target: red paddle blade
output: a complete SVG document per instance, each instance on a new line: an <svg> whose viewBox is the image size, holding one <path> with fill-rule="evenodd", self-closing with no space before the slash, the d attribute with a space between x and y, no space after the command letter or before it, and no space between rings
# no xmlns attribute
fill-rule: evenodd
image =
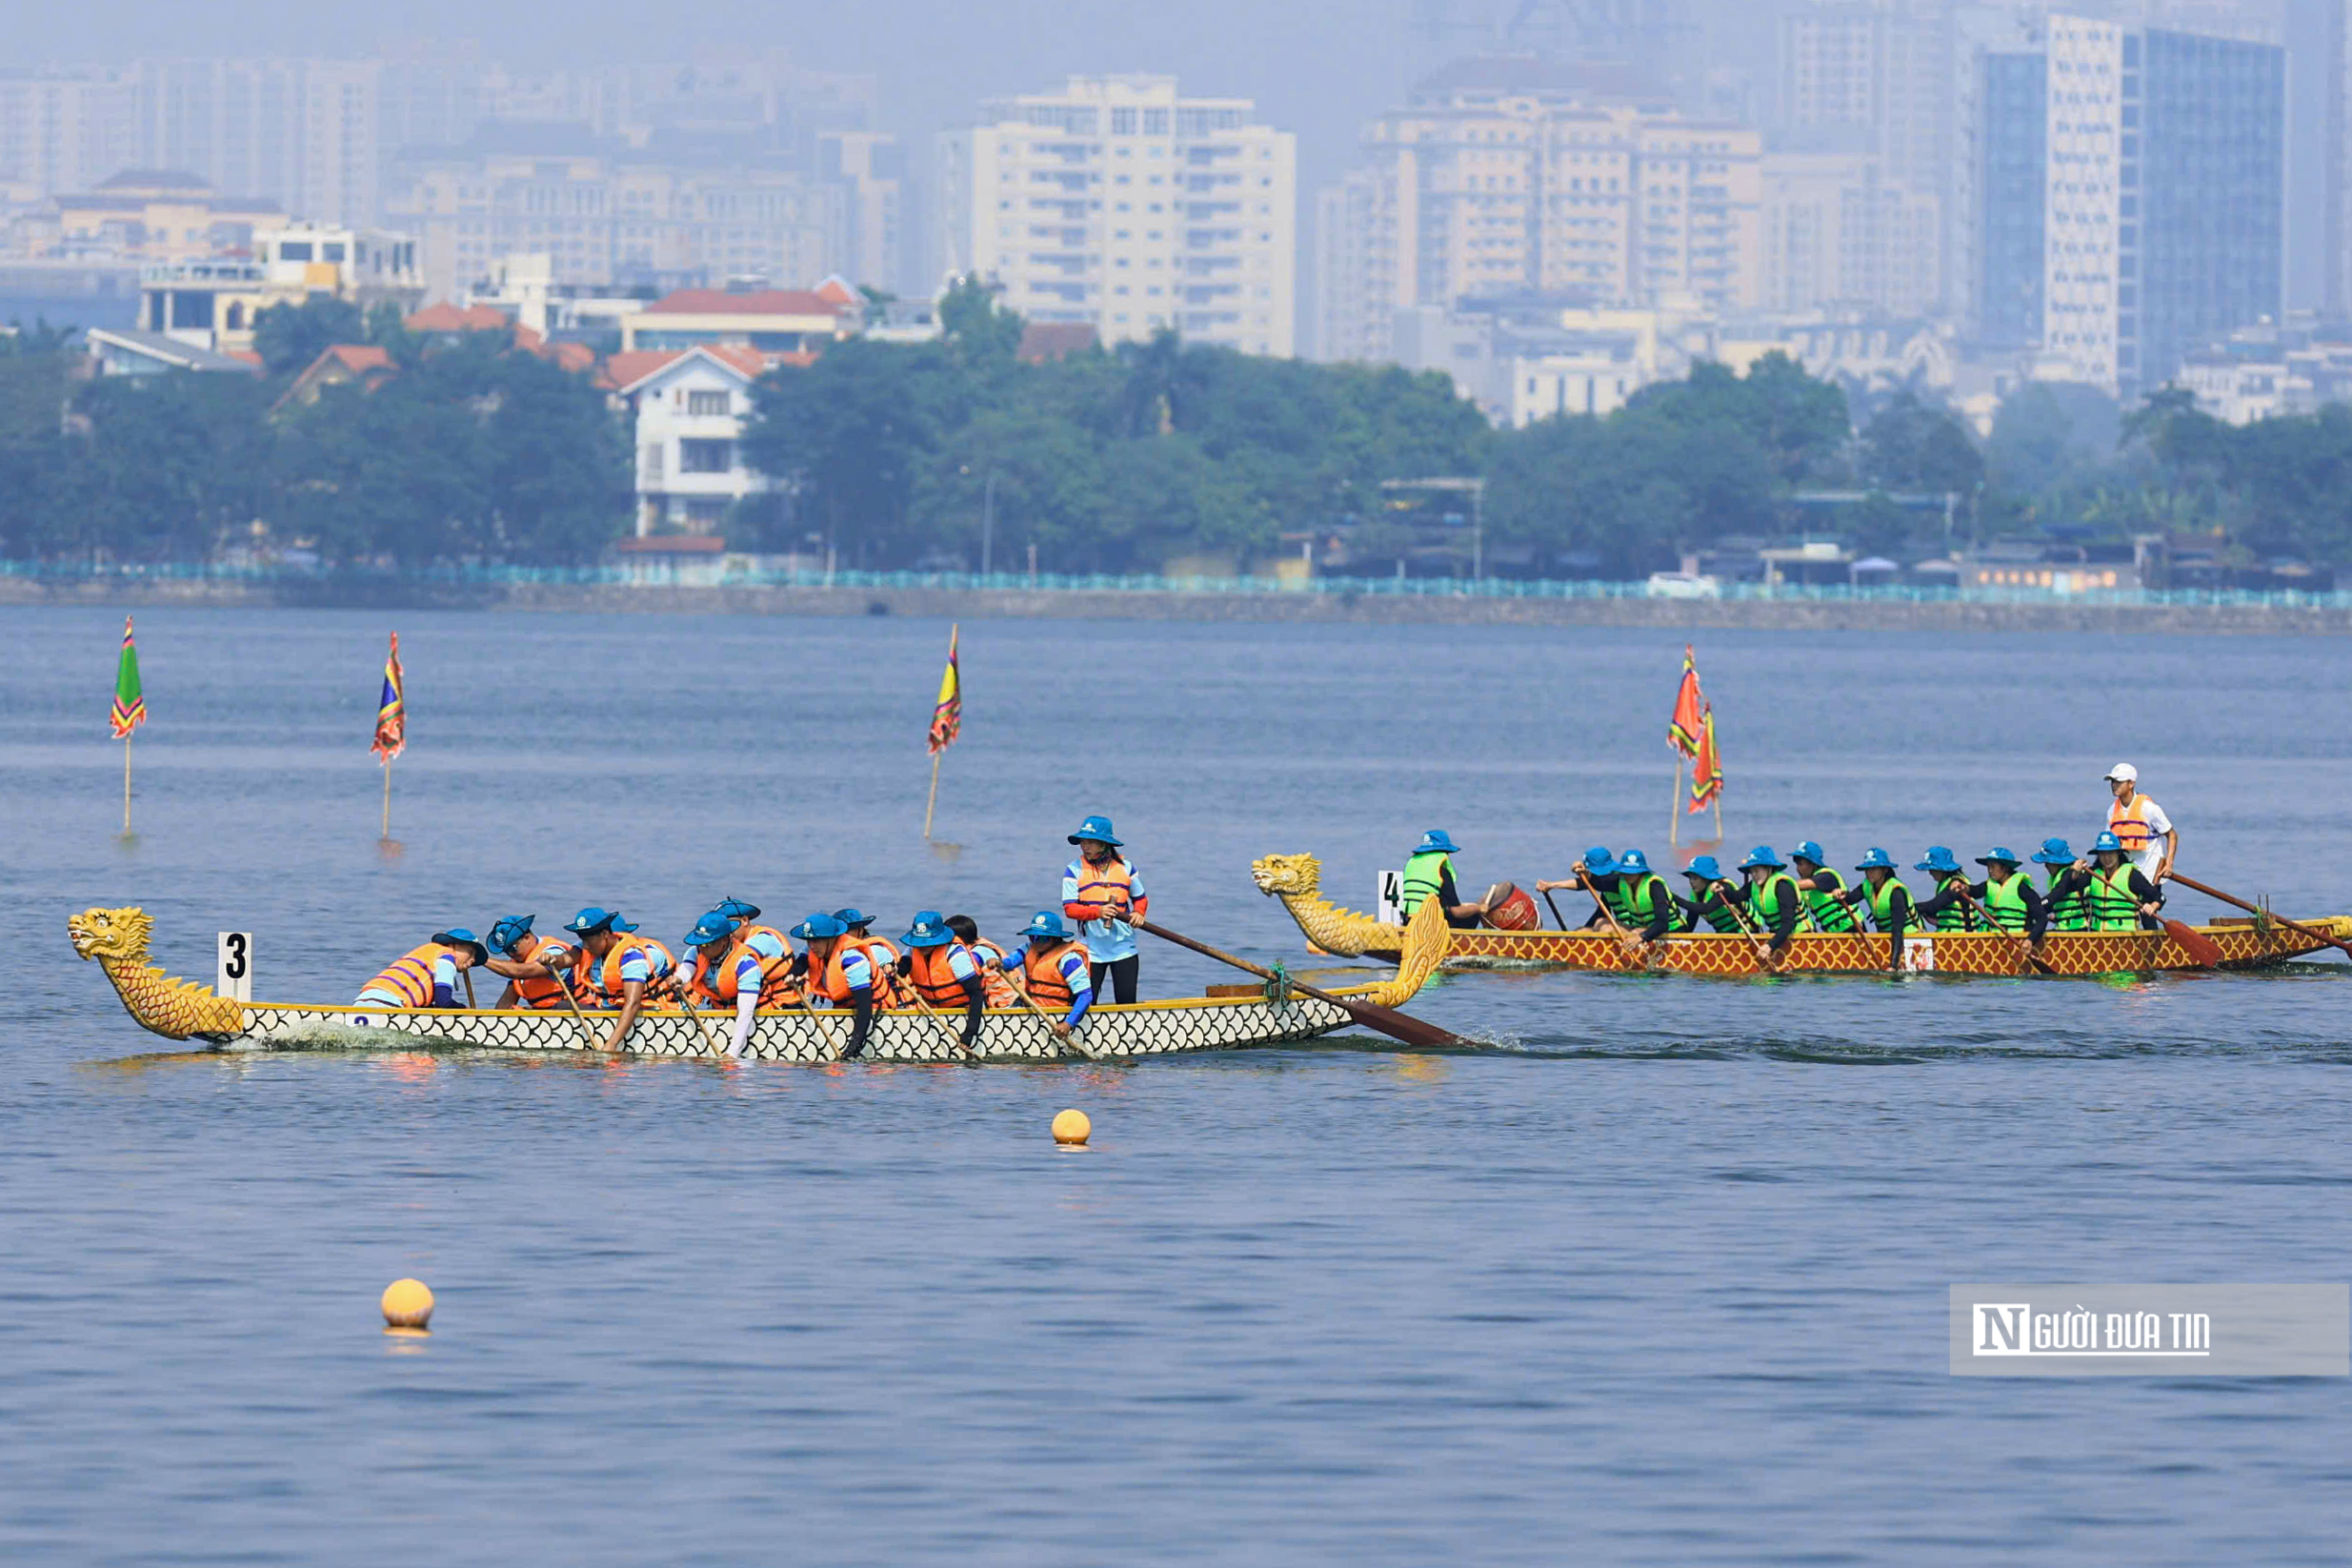
<svg viewBox="0 0 2352 1568"><path fill-rule="evenodd" d="M2168 919L2163 921L2163 928L2172 940L2185 952L2191 959L2206 969L2218 968L2222 958L2221 949L2211 938L2181 921Z"/></svg>

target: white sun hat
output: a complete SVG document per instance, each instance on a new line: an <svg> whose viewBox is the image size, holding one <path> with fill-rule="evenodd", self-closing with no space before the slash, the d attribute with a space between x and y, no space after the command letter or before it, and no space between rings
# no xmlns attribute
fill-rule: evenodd
<svg viewBox="0 0 2352 1568"><path fill-rule="evenodd" d="M2109 781L2118 781L2136 782L2138 775L2136 767L2128 763L2117 763L2104 777Z"/></svg>

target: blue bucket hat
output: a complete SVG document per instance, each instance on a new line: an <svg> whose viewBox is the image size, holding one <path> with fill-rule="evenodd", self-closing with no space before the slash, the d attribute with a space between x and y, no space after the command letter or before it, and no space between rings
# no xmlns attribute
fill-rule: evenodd
<svg viewBox="0 0 2352 1568"><path fill-rule="evenodd" d="M1076 844L1084 840L1099 841L1115 847L1121 847L1122 841L1116 836L1111 819L1105 815L1089 815L1075 833L1068 835L1068 843Z"/></svg>
<svg viewBox="0 0 2352 1568"><path fill-rule="evenodd" d="M1924 858L1916 864L1915 869L1936 873L1958 873L1962 870L1952 850L1944 846L1937 845L1929 848Z"/></svg>
<svg viewBox="0 0 2352 1568"><path fill-rule="evenodd" d="M1995 863L2009 863L2013 868L2020 864L2020 858L2014 852L2003 846L1991 847L1986 855L1976 857L1976 863L1988 866Z"/></svg>
<svg viewBox="0 0 2352 1568"><path fill-rule="evenodd" d="M848 930L854 931L861 927L870 925L874 917L865 915L854 907L846 907L833 912L833 918L838 921Z"/></svg>
<svg viewBox="0 0 2352 1568"><path fill-rule="evenodd" d="M472 949L473 962L478 965L488 963L489 954L482 940L468 928L452 927L446 931L433 934L432 941L451 945L462 945Z"/></svg>
<svg viewBox="0 0 2352 1568"><path fill-rule="evenodd" d="M945 946L955 940L955 933L947 926L944 916L935 911L923 911L915 915L909 931L900 940L909 948L925 949Z"/></svg>
<svg viewBox="0 0 2352 1568"><path fill-rule="evenodd" d="M1417 854L1428 853L1450 854L1462 853L1445 831L1433 829L1425 833L1412 854Z"/></svg>
<svg viewBox="0 0 2352 1568"><path fill-rule="evenodd" d="M1072 934L1061 915L1051 911L1040 911L1035 915L1021 934L1024 937L1034 941L1040 939L1068 940Z"/></svg>
<svg viewBox="0 0 2352 1568"><path fill-rule="evenodd" d="M1724 880L1717 858L1711 855L1700 855L1694 858L1685 869L1684 875L1713 881Z"/></svg>
<svg viewBox="0 0 2352 1568"><path fill-rule="evenodd" d="M1826 857L1821 846L1816 841L1806 840L1798 844L1791 852L1791 858L1805 860L1819 866L1827 864Z"/></svg>
<svg viewBox="0 0 2352 1568"><path fill-rule="evenodd" d="M486 940L489 951L501 956L510 955L513 947L523 936L531 935L535 915L509 915L502 917L494 923Z"/></svg>
<svg viewBox="0 0 2352 1568"><path fill-rule="evenodd" d="M2067 841L2061 837L2050 837L2043 840L2040 850L2031 857L2035 862L2052 866L2072 864L2076 858Z"/></svg>
<svg viewBox="0 0 2352 1568"><path fill-rule="evenodd" d="M700 947L724 940L730 937L739 929L736 921L716 910L701 917L687 935L684 940L686 946Z"/></svg>
<svg viewBox="0 0 2352 1568"><path fill-rule="evenodd" d="M1616 857L1616 868L1620 874L1646 874L1650 870L1643 853L1637 849L1630 849Z"/></svg>
<svg viewBox="0 0 2352 1568"><path fill-rule="evenodd" d="M616 912L597 906L590 906L582 909L565 927L567 931L583 935L608 929L614 933L625 934L639 929L636 925L627 921Z"/></svg>
<svg viewBox="0 0 2352 1568"><path fill-rule="evenodd" d="M792 927L788 935L806 941L840 937L847 934L847 927L834 916L820 913L809 915L800 924Z"/></svg>
<svg viewBox="0 0 2352 1568"><path fill-rule="evenodd" d="M1756 868L1764 868L1776 870L1784 869L1784 864L1777 855L1770 845L1757 845L1741 863L1739 869L1743 871Z"/></svg>
<svg viewBox="0 0 2352 1568"><path fill-rule="evenodd" d="M1600 876L1614 875L1618 869L1615 857L1607 847L1596 845L1587 849L1581 858L1588 874Z"/></svg>
<svg viewBox="0 0 2352 1568"><path fill-rule="evenodd" d="M2090 853L2094 854L2104 852L2120 854L2128 854L2117 835L2110 831L2102 831L2093 842Z"/></svg>
<svg viewBox="0 0 2352 1568"><path fill-rule="evenodd" d="M1873 846L1866 853L1855 869L1859 872L1873 869L1887 869L1891 871L1897 869L1889 854L1883 848Z"/></svg>
<svg viewBox="0 0 2352 1568"><path fill-rule="evenodd" d="M759 907L734 897L726 897L715 906L713 913L731 919L743 920L755 919L761 912Z"/></svg>

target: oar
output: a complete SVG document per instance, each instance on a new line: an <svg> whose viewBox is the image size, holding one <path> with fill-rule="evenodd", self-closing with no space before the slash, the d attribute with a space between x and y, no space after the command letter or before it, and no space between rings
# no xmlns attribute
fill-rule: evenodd
<svg viewBox="0 0 2352 1568"><path fill-rule="evenodd" d="M2020 935L2003 931L1985 909L1967 891L1963 882L1953 887L1954 894L1982 919L1987 929L2008 936L2015 945L2021 959L2035 970L2046 975L2054 975L2060 973L2033 953L2029 939Z"/></svg>
<svg viewBox="0 0 2352 1568"><path fill-rule="evenodd" d="M2352 945L2310 926L2274 914L2256 905L2192 879L2174 871L2166 873L2166 878L2263 918L2271 919L2291 930L2352 955ZM2165 920L2163 924L2167 934L2201 962L2210 967L2218 966L2222 955L2219 946L2208 937L2179 921Z"/></svg>
<svg viewBox="0 0 2352 1568"><path fill-rule="evenodd" d="M1558 928L1564 932L1569 930L1549 890L1542 890L1541 895L1546 904L1550 909Z"/></svg>
<svg viewBox="0 0 2352 1568"><path fill-rule="evenodd" d="M677 988L678 1004L695 1023L709 1054L714 1057L733 1054L721 1050L709 1025L692 1002L690 983L680 982Z"/></svg>
<svg viewBox="0 0 2352 1568"><path fill-rule="evenodd" d="M543 966L548 968L551 977L587 1037L588 1047L591 1051L602 1051L602 1040L580 1008L570 985L559 971L551 966Z"/></svg>
<svg viewBox="0 0 2352 1568"><path fill-rule="evenodd" d="M939 1026L955 1050L961 1055L955 1057L962 1066L977 1068L978 1064L970 1049L964 1045L959 1034L941 1014L931 1007L918 989L910 981L908 992L918 1010Z"/></svg>
<svg viewBox="0 0 2352 1568"><path fill-rule="evenodd" d="M478 1010L478 1004L475 994L472 968L470 967L461 973L467 994L469 1010Z"/></svg>
<svg viewBox="0 0 2352 1568"><path fill-rule="evenodd" d="M831 1029L828 1021L819 1016L805 988L800 999L804 1011L811 1019L826 1055L825 1060L842 1060L840 1047Z"/></svg>
<svg viewBox="0 0 2352 1568"><path fill-rule="evenodd" d="M1759 965L1768 973L1778 974L1780 968L1772 955L1770 944L1748 919L1738 904L1726 894L1719 892L1716 895L1719 902L1750 938L1759 957Z"/></svg>
<svg viewBox="0 0 2352 1568"><path fill-rule="evenodd" d="M1618 938L1621 947L1633 941L1632 935L1618 920L1601 894L1588 885L1586 889L1595 899L1597 909ZM1645 970L1653 966L1651 959L1645 949L1641 958L1641 967ZM1580 879L1589 874L1578 873Z"/></svg>
<svg viewBox="0 0 2352 1568"><path fill-rule="evenodd" d="M1305 995L1341 1009L1357 1022L1406 1043L1425 1047L1465 1047L1471 1042L1396 1010L1333 995L1291 978L1287 980L1291 988ZM1278 978L1273 972L1146 920L1136 920L1136 928L1268 980Z"/></svg>
<svg viewBox="0 0 2352 1568"><path fill-rule="evenodd" d="M1022 985L1015 985L1013 989L1023 1005L1048 1026L1049 1037L1069 1045L1088 1060L1100 1060L1098 1054L1078 1038L1075 1028L1068 1035L1055 1035L1052 1026L1061 1021L1054 1018L1035 1003Z"/></svg>

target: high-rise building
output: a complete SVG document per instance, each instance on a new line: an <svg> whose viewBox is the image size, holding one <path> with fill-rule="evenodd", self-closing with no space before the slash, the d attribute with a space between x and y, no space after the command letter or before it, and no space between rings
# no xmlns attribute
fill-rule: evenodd
<svg viewBox="0 0 2352 1568"><path fill-rule="evenodd" d="M1971 307L1975 336L1985 347L1999 349L2040 347L2043 327L2045 171L2048 158L2047 58L2040 50L1987 50L1978 56L1972 160Z"/></svg>
<svg viewBox="0 0 2352 1568"><path fill-rule="evenodd" d="M1762 159L1763 305L1769 310L1799 312L1826 307L1902 319L1932 314L1940 304L1938 292L1940 204L1886 176L1876 159L1865 155L1775 153Z"/></svg>
<svg viewBox="0 0 2352 1568"><path fill-rule="evenodd" d="M2208 337L2280 313L2282 284L2285 95L2283 50L2274 46L2061 15L2049 18L2046 53L2042 342L2045 360L2079 379L2125 395L2170 379L2188 348Z"/></svg>
<svg viewBox="0 0 2352 1568"><path fill-rule="evenodd" d="M1759 133L1724 124L1685 119L1669 110L1616 95L1581 73L1516 58L1465 61L1423 81L1406 105L1373 122L1363 136L1364 163L1318 198L1317 352L1333 358L1387 358L1399 311L1532 291L1610 306L1666 306L1726 310L1761 303Z"/></svg>
<svg viewBox="0 0 2352 1568"><path fill-rule="evenodd" d="M939 137L935 226L944 271L993 278L1003 285L1005 304L1035 322L1091 324L1104 342L1138 340L1172 328L1188 340L1284 356L1294 352L1297 202L1295 136L1255 121L1251 100L1180 97L1173 76L1071 77L1063 90L987 105L978 124Z"/></svg>
<svg viewBox="0 0 2352 1568"><path fill-rule="evenodd" d="M92 190L125 168L154 163L142 157L136 132L137 88L132 81L112 71L47 71L0 73L0 181L22 182L45 194Z"/></svg>

